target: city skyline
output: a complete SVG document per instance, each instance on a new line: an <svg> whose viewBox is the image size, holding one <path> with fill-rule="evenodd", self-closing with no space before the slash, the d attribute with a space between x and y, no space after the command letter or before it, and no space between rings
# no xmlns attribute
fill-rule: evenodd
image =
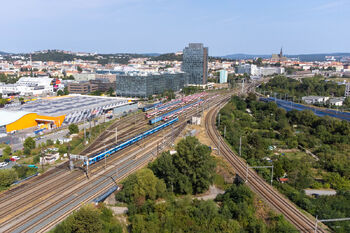
<svg viewBox="0 0 350 233"><path fill-rule="evenodd" d="M164 53L181 51L183 46L191 42L200 42L209 47L211 56L220 56L237 53L254 54L266 54L277 53L282 45L286 54L350 52L350 46L346 40L350 35L346 29L347 23L347 13L350 8L350 2L341 0L334 1L326 0L321 0L282 2L276 0L265 2L254 0L247 2L232 1L224 0L219 2L203 1L135 0L97 1L93 0L53 1L34 0L30 2L22 0L2 3L3 13L0 18L4 23L2 30L7 36L0 37L0 51L18 53L49 49L57 49L87 52L110 53Z"/></svg>

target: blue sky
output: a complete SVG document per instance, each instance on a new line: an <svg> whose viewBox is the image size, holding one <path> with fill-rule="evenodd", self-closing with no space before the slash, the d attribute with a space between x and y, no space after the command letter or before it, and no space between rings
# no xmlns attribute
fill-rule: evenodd
<svg viewBox="0 0 350 233"><path fill-rule="evenodd" d="M106 53L128 52L137 53L156 52L163 53L180 51L190 42L202 42L209 47L209 55L223 55L236 53L265 54L277 53L282 45L287 54L333 52L350 52L350 0L270 0L266 1L258 0L1 0L0 5L1 10L0 19L1 24L0 51L15 52L28 52L45 49L58 49Z"/></svg>

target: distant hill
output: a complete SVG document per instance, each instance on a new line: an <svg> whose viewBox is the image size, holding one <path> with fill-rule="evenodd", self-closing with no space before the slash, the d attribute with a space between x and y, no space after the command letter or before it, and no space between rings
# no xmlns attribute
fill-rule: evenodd
<svg viewBox="0 0 350 233"><path fill-rule="evenodd" d="M324 57L329 56L333 56L338 60L342 59L344 57L350 57L350 53L322 53L318 54L307 54L289 55L285 55L286 57L291 58L297 58L301 61L324 61L327 59ZM233 59L239 60L240 59L252 59L260 57L263 58L271 58L272 54L268 55L260 55L242 54L232 54L230 55L222 56L222 58Z"/></svg>
<svg viewBox="0 0 350 233"><path fill-rule="evenodd" d="M182 61L182 55L175 55L175 53L169 53L165 54L160 54L162 55L152 57L151 60L156 61Z"/></svg>
<svg viewBox="0 0 350 233"><path fill-rule="evenodd" d="M161 55L161 53L144 53L140 54L148 57L156 57Z"/></svg>
<svg viewBox="0 0 350 233"><path fill-rule="evenodd" d="M1 51L0 50L0 55L5 55L10 54L2 51Z"/></svg>

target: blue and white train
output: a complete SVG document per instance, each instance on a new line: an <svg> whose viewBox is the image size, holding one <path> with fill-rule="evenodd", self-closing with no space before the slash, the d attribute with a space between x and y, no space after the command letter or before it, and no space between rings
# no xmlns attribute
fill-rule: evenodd
<svg viewBox="0 0 350 233"><path fill-rule="evenodd" d="M179 120L178 118L174 118L174 119L168 121L158 126L144 132L130 139L126 140L126 141L107 150L99 153L93 156L88 159L89 165L93 164L105 158L105 157L109 157L112 154L129 146L145 138L150 135L159 131L166 127L175 123ZM84 162L84 165L86 165L86 162Z"/></svg>
<svg viewBox="0 0 350 233"><path fill-rule="evenodd" d="M156 123L164 119L165 119L171 115L181 112L193 106L197 106L196 105L201 103L204 100L199 100L191 104L186 105L174 110L157 117L150 120L149 119L149 124L151 124L151 125Z"/></svg>

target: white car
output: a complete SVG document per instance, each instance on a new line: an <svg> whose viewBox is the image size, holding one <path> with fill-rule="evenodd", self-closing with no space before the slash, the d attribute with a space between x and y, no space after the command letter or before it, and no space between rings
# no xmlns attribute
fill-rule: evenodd
<svg viewBox="0 0 350 233"><path fill-rule="evenodd" d="M9 164L5 162L1 162L0 165L0 167L5 167Z"/></svg>
<svg viewBox="0 0 350 233"><path fill-rule="evenodd" d="M16 160L20 160L20 157L16 156L12 156L12 159Z"/></svg>

